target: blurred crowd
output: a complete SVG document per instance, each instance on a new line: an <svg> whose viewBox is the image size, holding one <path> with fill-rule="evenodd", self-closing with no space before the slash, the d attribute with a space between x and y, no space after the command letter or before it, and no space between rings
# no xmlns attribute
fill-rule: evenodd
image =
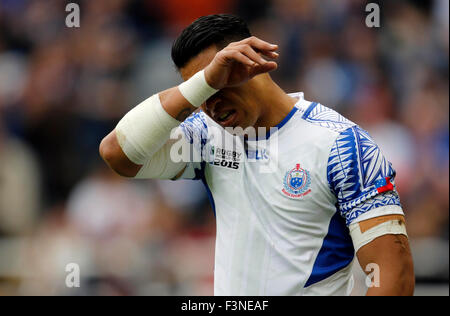
<svg viewBox="0 0 450 316"><path fill-rule="evenodd" d="M369 131L397 171L396 182L407 219L407 226L412 248L418 285L445 285L448 296L449 246L448 242L449 188L449 4L448 0L380 1L380 28L370 28L365 25L367 1L357 0L141 0L98 0L72 1L80 4L81 24L79 28L69 28L65 25L67 0L0 0L0 295L211 295L213 291L213 275L215 219L202 184L194 181L128 181L113 174L98 156L98 146L102 138L110 132L125 113L148 96L182 82L170 58L171 44L180 31L199 16L224 12L237 14L248 20L252 34L280 45L279 69L271 75L288 92L304 91L306 100L314 100L337 110ZM81 280L79 289L67 287L65 283L69 262L80 266Z"/></svg>

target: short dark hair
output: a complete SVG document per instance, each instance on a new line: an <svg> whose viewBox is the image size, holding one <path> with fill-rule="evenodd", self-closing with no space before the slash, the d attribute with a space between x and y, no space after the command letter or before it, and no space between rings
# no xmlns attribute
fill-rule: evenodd
<svg viewBox="0 0 450 316"><path fill-rule="evenodd" d="M210 46L216 45L220 50L233 41L238 41L251 36L247 23L241 18L237 16L229 14L216 14L200 17L182 31L180 35L175 41L172 47L172 59L178 69L184 67L191 59Z"/></svg>

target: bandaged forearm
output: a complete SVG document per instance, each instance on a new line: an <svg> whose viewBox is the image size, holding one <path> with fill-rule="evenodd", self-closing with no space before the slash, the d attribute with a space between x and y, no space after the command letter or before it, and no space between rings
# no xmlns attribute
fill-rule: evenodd
<svg viewBox="0 0 450 316"><path fill-rule="evenodd" d="M158 95L154 95L144 101L127 113L120 121L115 129L118 142L126 156L134 163L140 165L144 165L155 153L159 151L168 140L173 129L179 126L180 122L168 114L163 108Z"/></svg>
<svg viewBox="0 0 450 316"><path fill-rule="evenodd" d="M139 179L162 179L167 180L174 179L186 166L186 162L179 160L175 161L171 156L172 146L176 140L171 139L163 145L153 156L144 163L139 171L134 178Z"/></svg>
<svg viewBox="0 0 450 316"><path fill-rule="evenodd" d="M168 140L172 130L180 124L180 122L168 114L164 109L160 100L159 95L153 95L127 113L118 124L116 128L116 133L119 144L127 157L135 164L142 165L148 161ZM203 70L193 75L190 79L180 84L178 88L180 92L192 106L198 107L214 94L218 91L207 84Z"/></svg>

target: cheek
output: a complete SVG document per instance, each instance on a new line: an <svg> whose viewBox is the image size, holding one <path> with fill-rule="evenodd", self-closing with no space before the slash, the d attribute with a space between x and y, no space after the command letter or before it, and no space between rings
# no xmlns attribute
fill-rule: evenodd
<svg viewBox="0 0 450 316"><path fill-rule="evenodd" d="M247 106L247 113L248 117L255 121L255 123L258 118L259 116L259 108L255 106Z"/></svg>
<svg viewBox="0 0 450 316"><path fill-rule="evenodd" d="M250 127L255 125L258 119L258 113L257 109L246 107L248 108L241 108L241 110L239 114L239 125L244 128Z"/></svg>
<svg viewBox="0 0 450 316"><path fill-rule="evenodd" d="M211 117L211 114L207 108L205 103L203 104L199 107L200 110L204 112L209 116Z"/></svg>

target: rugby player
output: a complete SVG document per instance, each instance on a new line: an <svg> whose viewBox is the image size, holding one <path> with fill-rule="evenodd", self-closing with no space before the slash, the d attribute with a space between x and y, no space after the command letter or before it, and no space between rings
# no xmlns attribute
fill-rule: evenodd
<svg viewBox="0 0 450 316"><path fill-rule="evenodd" d="M180 85L153 95L126 114L111 133L100 143L100 154L110 167L120 175L132 178L203 180L215 211L217 229L215 258L214 295L350 295L353 286L352 265L355 255L364 271L370 264L377 266L379 282L368 289L367 295L412 295L414 290L413 265L405 225L404 215L394 181L395 171L368 133L333 110L318 103L305 100L302 93L286 94L271 78L269 73L277 68L278 46L252 36L244 20L233 15L219 14L199 18L184 30L172 46L172 58L184 81ZM256 138L248 137L245 131L252 128L265 130L264 136L258 133ZM241 127L241 133L227 132L217 136L217 132ZM224 146L223 137L232 139L233 147ZM177 159L181 149L183 158L189 150L188 159ZM262 169L272 160L271 169ZM276 146L268 145L275 138Z"/></svg>

